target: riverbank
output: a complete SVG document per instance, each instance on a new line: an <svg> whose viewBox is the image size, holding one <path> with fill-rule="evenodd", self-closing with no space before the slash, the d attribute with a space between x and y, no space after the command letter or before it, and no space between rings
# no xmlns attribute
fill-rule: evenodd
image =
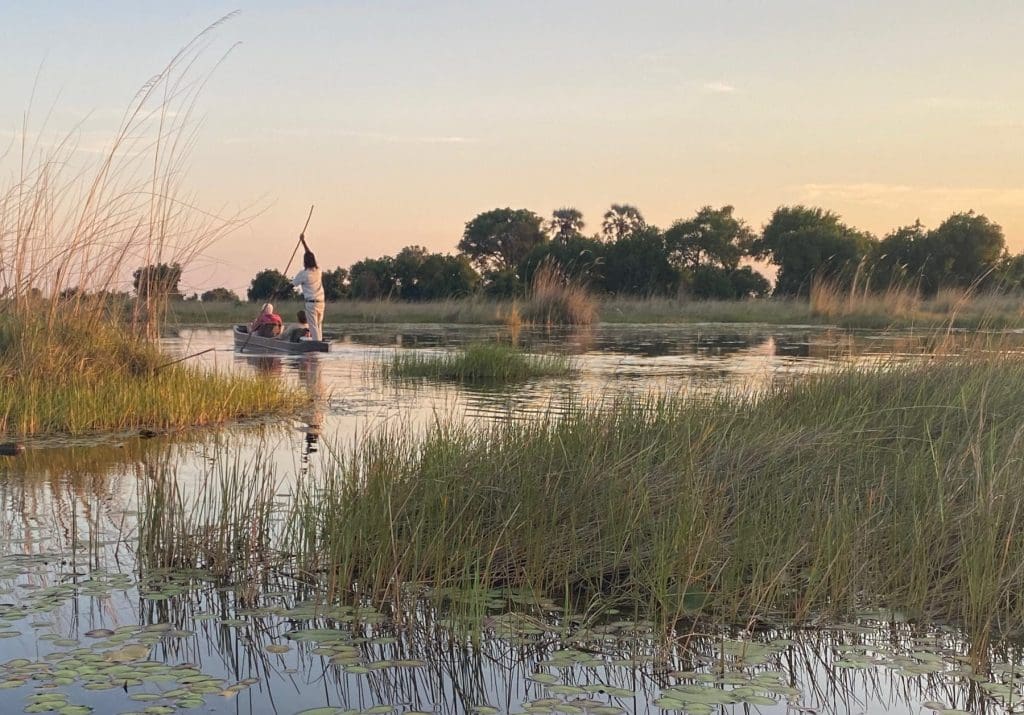
<svg viewBox="0 0 1024 715"><path fill-rule="evenodd" d="M906 296L874 295L854 297L821 296L814 302L802 299L778 298L737 301L696 301L682 299L613 297L596 299L598 322L622 324L697 323L748 323L790 325L832 325L845 328L998 329L1024 328L1024 306L1019 297L1008 295L972 295L946 292L928 300L908 300ZM329 303L325 312L327 324L504 324L519 314L514 301L477 298L417 303L393 301L340 301ZM170 304L168 323L180 326L225 326L249 321L259 312L259 305L254 303L177 301ZM275 302L275 309L287 322L295 320L295 313L304 306L298 301Z"/></svg>

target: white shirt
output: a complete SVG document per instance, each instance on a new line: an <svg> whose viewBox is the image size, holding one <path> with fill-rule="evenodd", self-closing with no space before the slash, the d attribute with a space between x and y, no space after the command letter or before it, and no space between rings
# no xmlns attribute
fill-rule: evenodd
<svg viewBox="0 0 1024 715"><path fill-rule="evenodd" d="M324 302L324 294L321 277L321 272L319 268L301 270L291 281L292 285L300 287L304 298L307 302Z"/></svg>

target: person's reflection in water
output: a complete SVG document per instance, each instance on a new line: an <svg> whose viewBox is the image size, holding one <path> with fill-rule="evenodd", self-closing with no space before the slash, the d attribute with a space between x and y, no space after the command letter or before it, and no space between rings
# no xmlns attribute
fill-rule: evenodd
<svg viewBox="0 0 1024 715"><path fill-rule="evenodd" d="M272 376L281 376L283 368L280 356L248 356L247 360L253 367L257 373Z"/></svg>
<svg viewBox="0 0 1024 715"><path fill-rule="evenodd" d="M322 366L318 356L314 353L305 356L296 362L296 366L298 371L300 382L310 395L310 405L308 411L304 416L306 420L305 436L302 454L303 472L307 471L310 455L318 451L319 440L323 423L327 396L323 385Z"/></svg>

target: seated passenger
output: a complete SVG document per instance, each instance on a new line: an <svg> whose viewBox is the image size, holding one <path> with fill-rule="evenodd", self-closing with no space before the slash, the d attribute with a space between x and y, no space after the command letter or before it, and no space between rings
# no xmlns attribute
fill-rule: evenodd
<svg viewBox="0 0 1024 715"><path fill-rule="evenodd" d="M277 337L283 332L283 322L280 316L274 312L272 303L265 303L262 308L260 315L249 325L249 332L262 337Z"/></svg>
<svg viewBox="0 0 1024 715"><path fill-rule="evenodd" d="M295 327L291 328L288 334L288 340L292 342L298 342L303 338L309 337L310 333L305 311L300 309L297 314L297 324Z"/></svg>

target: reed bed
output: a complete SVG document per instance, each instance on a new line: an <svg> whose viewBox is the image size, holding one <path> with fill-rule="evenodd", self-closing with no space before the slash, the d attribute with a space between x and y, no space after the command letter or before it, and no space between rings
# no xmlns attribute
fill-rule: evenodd
<svg viewBox="0 0 1024 715"><path fill-rule="evenodd" d="M258 456L245 463L222 448L216 451L222 458L215 461L200 478L197 484L183 483L166 457L148 462L143 477L138 481L139 525L139 567L146 571L160 570L187 571L199 569L218 579L231 577L244 586L249 580L240 574L252 577L280 561L271 548L271 543L279 529L280 516L275 499L278 484L272 464Z"/></svg>
<svg viewBox="0 0 1024 715"><path fill-rule="evenodd" d="M548 355L528 354L515 347L496 343L476 343L454 352L430 353L408 350L395 351L383 357L377 368L381 377L386 380L398 380L416 378L428 378L461 382L486 382L493 383L514 382L543 377L565 377L573 372L572 363L568 357L561 355Z"/></svg>
<svg viewBox="0 0 1024 715"><path fill-rule="evenodd" d="M521 308L521 316L526 322L536 325L589 325L596 322L598 314L598 301L585 287L570 281L555 264L545 263L537 271L533 279L528 298Z"/></svg>
<svg viewBox="0 0 1024 715"><path fill-rule="evenodd" d="M825 324L851 328L881 329L906 327L927 328L999 329L1024 327L1024 301L1021 296L1009 294L966 294L961 291L943 291L931 298L918 298L902 289L864 296L854 301L842 291L826 296L823 287L814 299L779 298L736 300L695 300L684 298L614 296L597 297L594 322L620 324L692 323L751 323L784 325ZM325 311L328 325L355 324L503 324L514 309L522 311L524 322L549 323L542 312L539 317L526 317L528 303L480 298L468 298L422 303L344 300L330 303ZM260 307L253 303L201 303L194 300L170 303L169 319L172 324L183 325L223 326L252 319ZM279 312L288 318L302 305L298 303L274 302Z"/></svg>
<svg viewBox="0 0 1024 715"><path fill-rule="evenodd" d="M1020 466L1024 460L1024 364L1017 358L992 356L823 374L752 397L729 395L698 401L676 398L636 399L578 410L558 420L507 423L486 429L443 424L418 439L395 429L374 435L352 450L342 450L320 480L305 483L296 495L286 546L305 572L321 575L333 596L354 592L383 596L410 582L447 588L505 584L549 595L601 594L625 599L669 625L683 618L703 617L739 623L845 615L866 607L897 608L916 616L961 623L977 638L1024 629L1024 539Z"/></svg>
<svg viewBox="0 0 1024 715"><path fill-rule="evenodd" d="M219 424L256 415L290 412L300 408L307 398L278 381L221 373L183 363L168 364L173 358L163 355L151 340L132 331L127 323L114 320L82 326L73 315L54 321L29 316L18 322L0 314L0 376L4 377L0 395L0 434L23 436L58 433L72 435L139 429L164 430Z"/></svg>

